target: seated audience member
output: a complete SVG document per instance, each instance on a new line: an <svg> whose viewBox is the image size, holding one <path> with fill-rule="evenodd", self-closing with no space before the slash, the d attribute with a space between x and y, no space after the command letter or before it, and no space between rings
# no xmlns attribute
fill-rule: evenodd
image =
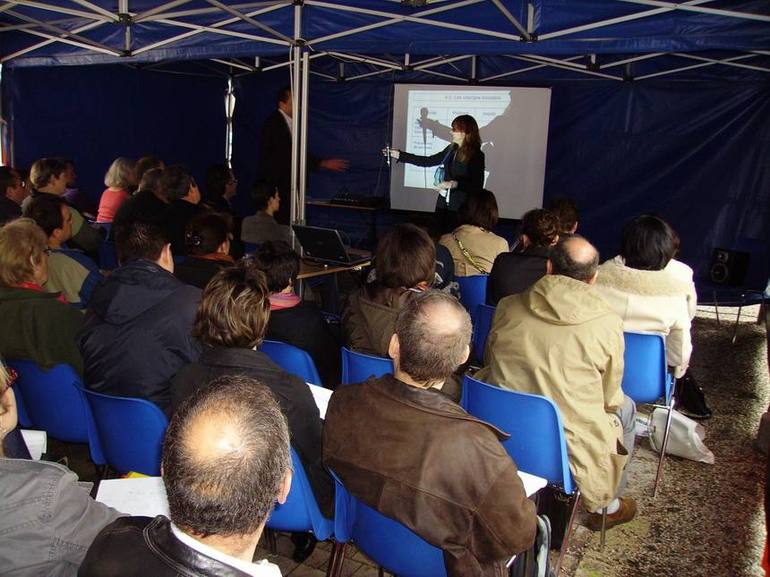
<svg viewBox="0 0 770 577"><path fill-rule="evenodd" d="M76 475L65 466L53 462L8 458L4 453L4 439L9 432L15 429L17 422L17 410L14 392L10 386L5 369L0 364L0 480L0 501L3 511L0 517L0 565L3 575L54 575L64 577L75 577L88 548L100 530L118 518L121 514L89 497L89 487L79 484Z"/></svg>
<svg viewBox="0 0 770 577"><path fill-rule="evenodd" d="M163 225L170 203L160 189L160 178L163 172L161 168L154 168L145 171L139 183L137 191L123 202L116 214L113 221L113 228L125 226L134 221L154 222ZM111 230L111 235L114 239L114 234Z"/></svg>
<svg viewBox="0 0 770 577"><path fill-rule="evenodd" d="M165 163L158 157L151 155L146 155L137 160L134 167L136 182L140 183L147 172L154 169L161 169L165 168Z"/></svg>
<svg viewBox="0 0 770 577"><path fill-rule="evenodd" d="M559 235L564 236L575 234L577 230L579 222L579 215L576 204L573 199L562 197L556 197L549 203L548 210L555 215L559 222Z"/></svg>
<svg viewBox="0 0 770 577"><path fill-rule="evenodd" d="M46 235L31 219L21 218L6 224L0 230L0 324L0 356L6 359L34 361L43 368L49 368L57 364L69 364L81 375L83 368L82 358L75 343L75 336L83 322L83 314L69 305L59 293L48 293L42 288L48 277L48 252Z"/></svg>
<svg viewBox="0 0 770 577"><path fill-rule="evenodd" d="M24 181L15 168L8 166L0 166L0 200L0 225L19 217L23 214L21 207L24 200L29 194Z"/></svg>
<svg viewBox="0 0 770 577"><path fill-rule="evenodd" d="M94 288L102 278L97 266L92 260L81 251L65 248L64 244L71 238L71 209L62 198L49 195L41 195L31 200L25 210L25 216L32 219L48 236L47 244L49 249L48 264L48 279L44 286L47 292L61 292L70 304L86 307Z"/></svg>
<svg viewBox="0 0 770 577"><path fill-rule="evenodd" d="M661 218L651 215L642 215L627 223L623 230L620 255L601 264L596 288L610 306L623 320L624 331L635 332L657 332L665 336L667 362L675 377L679 378L686 372L692 351L692 345L690 333L691 319L687 300L693 289L692 282L685 281L666 269L676 251L675 236L670 226Z"/></svg>
<svg viewBox="0 0 770 577"><path fill-rule="evenodd" d="M270 391L251 378L237 376L218 379L189 399L172 418L164 440L162 454L162 475L168 501L170 519L164 517L124 517L107 526L95 539L80 568L79 577L175 577L179 576L280 577L280 568L266 560L253 561L256 547L274 505L286 501L292 479L289 437L286 420Z"/></svg>
<svg viewBox="0 0 770 577"><path fill-rule="evenodd" d="M77 174L74 161L67 158L59 158L66 166L65 174L66 176L66 187L62 196L69 206L73 207L80 211L87 220L95 220L96 206L91 198L77 187Z"/></svg>
<svg viewBox="0 0 770 577"><path fill-rule="evenodd" d="M438 391L453 372L468 359L471 330L470 317L455 298L438 291L428 291L411 300L400 310L388 351L394 362L394 373L337 389L330 399L324 429L324 463L337 474L352 494L383 514L400 521L430 543L443 549L448 576L503 575L508 558L532 546L536 532L535 505L526 495L516 467L501 443L508 435L475 418Z"/></svg>
<svg viewBox="0 0 770 577"><path fill-rule="evenodd" d="M486 304L496 306L500 298L525 291L546 274L546 265L551 248L559 240L559 222L556 216L544 209L535 209L527 212L523 217L519 242L513 251L500 254L495 260L487 284Z"/></svg>
<svg viewBox="0 0 770 577"><path fill-rule="evenodd" d="M550 273L542 278L528 291L503 298L498 304L487 342L485 367L475 375L480 380L517 391L542 395L553 400L559 408L565 431L571 469L589 514L588 525L593 531L601 528L602 508L607 508L606 528L630 521L636 513L636 502L630 498L619 498L625 489L627 464L634 447L635 404L621 390L624 345L622 321L601 297L595 285L599 258L596 249L583 238L576 235L560 241L552 250L548 265Z"/></svg>
<svg viewBox="0 0 770 577"><path fill-rule="evenodd" d="M174 275L185 283L203 289L212 277L220 270L234 263L234 259L228 254L230 246L230 232L227 218L222 214L210 212L205 212L196 216L188 223L185 236L187 255L182 262L175 265Z"/></svg>
<svg viewBox="0 0 770 577"><path fill-rule="evenodd" d="M241 239L242 219L232 207L231 200L236 194L238 181L230 168L223 164L217 164L209 167L206 176L206 190L200 205L212 210L228 216L231 235L229 254L235 258L241 258L245 252Z"/></svg>
<svg viewBox="0 0 770 577"><path fill-rule="evenodd" d="M233 267L220 271L205 288L192 331L204 347L198 361L180 369L171 383L171 403L173 411L177 411L186 399L213 379L227 375L246 375L269 387L276 396L288 420L293 445L302 462L320 506L327 514L331 514L333 498L332 483L321 462L321 439L322 423L319 412L309 388L300 378L285 372L257 348L263 341L270 313L269 294L264 274L251 264L242 262Z"/></svg>
<svg viewBox="0 0 770 577"><path fill-rule="evenodd" d="M43 194L47 194L61 197L65 192L69 176L66 163L57 158L44 158L36 161L31 167L30 178L33 188L31 195L23 203L23 209L31 198ZM93 258L97 258L99 247L103 238L101 230L88 224L81 213L75 207L70 207L72 219L72 235L71 242L78 248L82 249Z"/></svg>
<svg viewBox="0 0 770 577"><path fill-rule="evenodd" d="M84 359L86 387L110 395L144 398L153 402L166 412L169 407L169 382L179 369L197 358L200 349L190 333L201 294L200 289L186 285L173 276L174 265L169 243L162 228L155 224L136 221L115 231L117 256L121 266L113 271L93 292L83 327L76 339Z"/></svg>
<svg viewBox="0 0 770 577"><path fill-rule="evenodd" d="M324 385L328 388L335 388L339 382L340 374L340 348L339 337L331 331L315 303L302 300L294 291L297 281L300 263L298 254L287 243L269 241L259 246L253 256L253 262L266 276L270 297L270 317L267 327L266 338L291 344L308 352L312 358L319 372Z"/></svg>
<svg viewBox="0 0 770 577"><path fill-rule="evenodd" d="M278 189L264 182L259 182L254 185L253 195L257 212L253 215L243 219L241 231L241 239L244 243L257 244L268 241L283 241L291 245L292 240L289 226L279 224L274 216L280 207L281 199Z"/></svg>
<svg viewBox="0 0 770 577"><path fill-rule="evenodd" d="M390 339L393 333L398 311L410 300L431 286L435 276L435 249L432 241L425 231L411 224L401 224L391 228L379 241L375 259L376 280L361 287L351 294L342 317L344 337L347 346L363 353L381 356L387 356Z"/></svg>
<svg viewBox="0 0 770 577"><path fill-rule="evenodd" d="M166 229L171 242L172 253L177 256L186 255L185 236L186 227L192 218L204 210L199 205L201 198L201 194L195 180L182 165L173 165L165 168L160 177L159 185L161 194L169 199L170 205L165 217Z"/></svg>
<svg viewBox="0 0 770 577"><path fill-rule="evenodd" d="M498 208L494 194L486 189L469 196L458 212L458 220L459 226L452 232L441 237L439 243L447 248L452 255L454 263L454 275L458 277L485 274L489 274L496 256L509 250L508 242L503 238L491 232L498 222Z"/></svg>
<svg viewBox="0 0 770 577"><path fill-rule="evenodd" d="M207 208L227 213L234 214L230 200L236 195L238 182L232 170L223 164L217 164L209 167L206 174L206 189L203 197L202 202Z"/></svg>
<svg viewBox="0 0 770 577"><path fill-rule="evenodd" d="M130 159L123 157L119 157L113 161L106 174L105 173L104 183L107 187L102 194L99 205L97 217L97 222L102 223L109 223L113 222L115 215L122 204L129 196L131 191L136 185L136 178L134 168L134 162Z"/></svg>

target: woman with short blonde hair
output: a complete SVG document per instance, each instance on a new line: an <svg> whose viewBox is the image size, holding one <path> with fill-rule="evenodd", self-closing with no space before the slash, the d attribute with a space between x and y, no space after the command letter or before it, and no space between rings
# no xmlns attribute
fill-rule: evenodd
<svg viewBox="0 0 770 577"><path fill-rule="evenodd" d="M70 364L78 373L82 373L82 360L75 337L83 322L83 316L78 310L66 303L59 292L47 292L44 287L48 274L48 258L47 237L41 228L31 219L22 218L14 220L0 228L0 317L3 321L0 325L0 357L13 360L32 360L45 369L57 364Z"/></svg>
<svg viewBox="0 0 770 577"><path fill-rule="evenodd" d="M102 195L100 201L97 218L97 222L102 223L111 223L120 206L130 194L129 191L136 185L135 164L133 160L123 157L119 157L113 161L105 176L104 183L107 188Z"/></svg>

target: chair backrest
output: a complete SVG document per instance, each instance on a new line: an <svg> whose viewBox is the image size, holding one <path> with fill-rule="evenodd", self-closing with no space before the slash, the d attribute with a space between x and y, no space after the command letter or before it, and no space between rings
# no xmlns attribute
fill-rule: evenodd
<svg viewBox="0 0 770 577"><path fill-rule="evenodd" d="M509 434L510 438L502 443L520 470L545 478L551 483L562 486L565 493L571 494L575 486L570 469L563 425L558 407L553 401L543 396L513 391L490 385L466 375L463 385L463 403L468 413L497 427Z"/></svg>
<svg viewBox="0 0 770 577"><path fill-rule="evenodd" d="M259 348L263 352L282 368L287 372L295 375L301 378L305 381L319 386L323 385L312 358L306 351L292 345L282 342L277 341L265 340Z"/></svg>
<svg viewBox="0 0 770 577"><path fill-rule="evenodd" d="M267 527L274 530L293 532L305 532L312 531L318 540L326 540L333 534L334 524L332 520L327 519L322 515L301 462L296 452L292 446L291 454L293 469L293 475L291 488L285 503L277 505L268 520Z"/></svg>
<svg viewBox="0 0 770 577"><path fill-rule="evenodd" d="M468 311L472 318L475 317L477 306L486 302L486 291L488 275L475 275L471 276L456 276L455 279L458 283L460 288L460 300L463 305Z"/></svg>
<svg viewBox="0 0 770 577"><path fill-rule="evenodd" d="M80 378L71 366L64 364L55 365L46 371L35 362L30 360L8 360L7 364L19 373L15 388L24 408L22 425L45 430L51 437L65 442L88 443L92 460L96 465L104 462L90 409L80 390L82 383Z"/></svg>
<svg viewBox="0 0 770 577"><path fill-rule="evenodd" d="M387 571L400 577L445 577L446 573L442 550L428 543L404 525L376 511L359 500L349 493L337 476L333 474L336 488L335 511L335 539L339 542L353 541L357 548Z"/></svg>
<svg viewBox="0 0 770 577"><path fill-rule="evenodd" d="M343 385L362 382L366 380L371 376L379 377L394 371L392 359L383 357L374 356L354 351L347 348L343 347L341 352L342 356L342 375L341 380Z"/></svg>
<svg viewBox="0 0 770 577"><path fill-rule="evenodd" d="M486 343L496 309L494 306L482 304L477 307L474 322L473 346L476 358L479 364L483 366Z"/></svg>
<svg viewBox="0 0 770 577"><path fill-rule="evenodd" d="M133 471L152 476L160 475L161 446L168 423L166 416L154 403L143 399L107 395L86 389L82 389L93 413L96 429L106 461L112 468L122 473Z"/></svg>
<svg viewBox="0 0 770 577"><path fill-rule="evenodd" d="M662 397L669 401L671 393L671 379L667 371L667 367L664 338L661 334L624 332L625 347L624 354L624 370L622 382L622 388L625 394L636 402L651 403L656 401Z"/></svg>

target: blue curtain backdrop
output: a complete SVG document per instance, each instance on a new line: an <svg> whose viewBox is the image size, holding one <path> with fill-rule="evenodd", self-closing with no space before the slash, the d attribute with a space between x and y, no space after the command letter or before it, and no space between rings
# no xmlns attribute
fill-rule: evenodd
<svg viewBox="0 0 770 577"><path fill-rule="evenodd" d="M770 82L687 82L667 80L620 83L600 80L544 81L538 85L553 87L545 188L546 204L553 196L572 196L581 210L580 231L595 243L605 258L615 255L623 222L643 212L657 212L672 223L682 239L681 258L704 274L714 246L752 251L751 275L757 284L767 277L770 176ZM171 162L185 162L198 174L223 157L225 80L169 75L112 66L77 68L52 68L4 70L5 110L13 125L17 165L27 165L42 155L73 156L81 175L81 188L100 193L102 175L114 156L154 153ZM327 199L341 192L387 197L389 175L379 151L389 139L393 77L383 76L377 80L331 83L313 78L310 97L309 150L320 157L344 157L352 163L349 171L340 175L317 171L310 175L309 196ZM233 166L240 181L237 205L243 214L251 212L250 185L258 175L259 126L275 106L276 91L290 80L287 68L273 72L237 78ZM309 218L315 222L348 229L353 239L366 239L370 221L349 211L309 210ZM404 216L381 217L380 227ZM503 225L505 236L512 235L510 222Z"/></svg>
<svg viewBox="0 0 770 577"><path fill-rule="evenodd" d="M120 155L135 158L149 154L157 155L168 164L181 163L188 165L202 187L207 165L223 161L225 153L225 107L226 80L222 78L174 75L114 65L100 66L3 69L3 107L5 118L12 125L16 166L28 168L38 157L61 156L74 160L78 174L78 186L97 203L104 188L103 177L111 162Z"/></svg>

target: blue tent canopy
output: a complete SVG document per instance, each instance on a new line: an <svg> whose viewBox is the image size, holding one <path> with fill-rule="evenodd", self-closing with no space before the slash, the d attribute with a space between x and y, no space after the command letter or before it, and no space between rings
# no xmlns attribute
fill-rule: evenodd
<svg viewBox="0 0 770 577"><path fill-rule="evenodd" d="M234 168L247 186L257 174L258 127L273 107L275 90L288 82L291 57L307 53L312 112L308 149L351 159L352 171L343 175L313 174L312 195L329 197L341 190L385 195L388 181L377 150L387 140L393 82L548 86L553 88L545 196L572 195L581 207L581 226L607 257L615 251L622 221L640 212L657 211L672 222L682 238L682 258L703 273L715 246L751 251L755 284L767 276L770 176L770 6L765 0L320 0L237 2L229 0L175 0L162 4L141 0L0 0L0 61L3 65L3 116L13 135L16 163L25 165L44 155L74 156L86 188L96 193L112 155L154 153L171 162L182 161L201 171L223 157L225 113L223 97L230 81L238 98L234 121ZM249 210L245 185L241 193L244 211Z"/></svg>

